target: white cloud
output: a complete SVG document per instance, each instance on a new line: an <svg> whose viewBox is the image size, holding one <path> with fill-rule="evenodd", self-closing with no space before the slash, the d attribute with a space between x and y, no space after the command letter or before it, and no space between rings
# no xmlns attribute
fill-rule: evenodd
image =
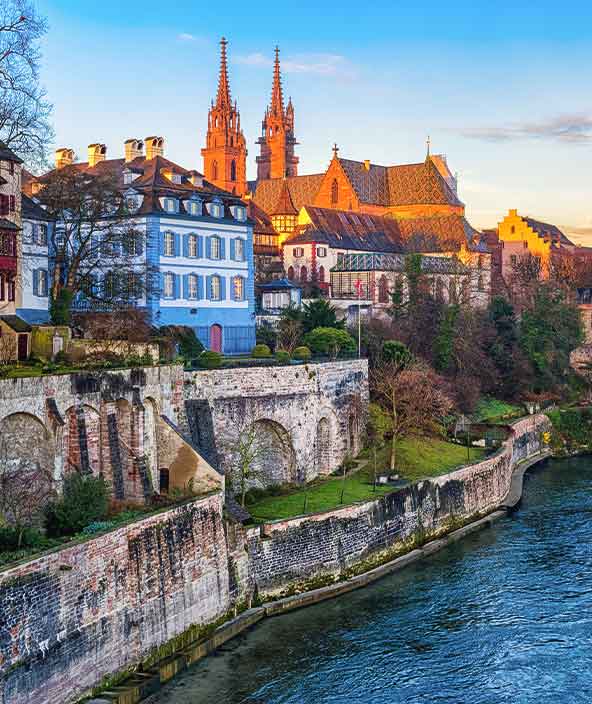
<svg viewBox="0 0 592 704"><path fill-rule="evenodd" d="M196 41L197 37L189 33L181 33L177 35L177 39L180 41Z"/></svg>
<svg viewBox="0 0 592 704"><path fill-rule="evenodd" d="M281 59L281 66L282 72L288 74L293 73L308 74L346 78L353 78L357 75L354 68L344 56L333 54L304 54L295 56L289 59ZM273 59L259 52L255 52L250 54L236 57L236 63L257 67L272 67Z"/></svg>
<svg viewBox="0 0 592 704"><path fill-rule="evenodd" d="M536 139L555 141L563 143L576 144L588 143L592 142L592 115L562 115L539 122L529 122L510 124L503 126L472 127L455 130L466 137L484 141L495 142Z"/></svg>

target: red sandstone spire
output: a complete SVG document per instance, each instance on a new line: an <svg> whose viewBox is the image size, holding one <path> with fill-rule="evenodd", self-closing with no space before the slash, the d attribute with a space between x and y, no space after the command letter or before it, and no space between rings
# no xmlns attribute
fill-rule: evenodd
<svg viewBox="0 0 592 704"><path fill-rule="evenodd" d="M220 42L220 66L216 106L219 108L231 106L230 89L229 87L226 52L227 41L223 36Z"/></svg>
<svg viewBox="0 0 592 704"><path fill-rule="evenodd" d="M282 89L279 56L279 47L276 46L275 51L275 57L271 104L271 114L278 118L283 122L284 116L284 110Z"/></svg>

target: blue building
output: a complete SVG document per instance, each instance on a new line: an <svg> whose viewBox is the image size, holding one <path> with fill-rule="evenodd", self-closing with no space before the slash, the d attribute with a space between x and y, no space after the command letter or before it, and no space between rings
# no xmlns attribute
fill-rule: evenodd
<svg viewBox="0 0 592 704"><path fill-rule="evenodd" d="M23 193L21 200L22 231L21 238L21 262L20 293L16 314L30 324L49 324L49 289L50 283L48 253L48 248L54 223L41 206L33 199Z"/></svg>
<svg viewBox="0 0 592 704"><path fill-rule="evenodd" d="M250 352L255 343L255 320L253 234L253 222L248 218L246 205L238 197L207 182L199 172L185 169L164 157L164 140L160 137L148 137L144 141L135 139L125 141L125 158L108 159L105 144L91 144L88 149L88 162L75 162L72 149L61 149L56 152L56 168L76 168L95 175L108 174L117 179L127 211L135 229L144 234L145 247L139 247L136 255L138 272L151 276L156 272L157 285L151 287L138 305L148 308L153 325L182 325L191 327L205 347L231 355ZM117 268L116 258L106 253L99 277L103 282L94 277L96 286L103 285Z"/></svg>

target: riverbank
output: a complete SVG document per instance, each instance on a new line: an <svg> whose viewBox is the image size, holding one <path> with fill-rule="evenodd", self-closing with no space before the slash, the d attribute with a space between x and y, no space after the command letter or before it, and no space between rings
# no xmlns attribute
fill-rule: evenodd
<svg viewBox="0 0 592 704"><path fill-rule="evenodd" d="M477 512L465 520L449 521L430 535L426 533L423 540L417 537L393 550L380 553L358 563L346 571L341 571L336 575L324 575L293 587L297 593L266 601L260 605L249 609L219 627L209 636L190 644L158 663L148 672L134 673L127 682L100 692L100 697L123 704L134 703L151 694L162 685L239 634L249 629L263 619L324 601L361 588L437 552L468 535L487 528L506 514L508 508L515 503L516 491L521 491L523 475L532 465L546 459L550 454L547 450L533 454L528 452L528 437L524 433L525 428L519 427L515 437L510 439L489 465L489 471L509 451L513 469L507 483L506 490L499 503L484 512ZM469 474L479 474L479 464L458 471L469 475L464 477L465 482L476 479ZM512 462L521 453L526 457L521 461ZM272 533L274 529L268 526L262 529ZM532 429L533 421L528 419L528 428ZM316 579L318 588L312 587ZM323 519L321 513L315 520Z"/></svg>

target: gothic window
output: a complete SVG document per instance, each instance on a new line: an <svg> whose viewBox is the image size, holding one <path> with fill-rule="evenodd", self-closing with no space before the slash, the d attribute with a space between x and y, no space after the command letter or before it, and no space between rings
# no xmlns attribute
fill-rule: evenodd
<svg viewBox="0 0 592 704"><path fill-rule="evenodd" d="M290 266L287 273L288 279L293 280L295 275L294 268L293 266Z"/></svg>
<svg viewBox="0 0 592 704"><path fill-rule="evenodd" d="M325 270L324 266L321 266L319 269L319 275L318 273L319 281L320 282L324 282L325 280Z"/></svg>
<svg viewBox="0 0 592 704"><path fill-rule="evenodd" d="M217 161L213 161L212 166L212 180L214 181L218 179L218 166Z"/></svg>
<svg viewBox="0 0 592 704"><path fill-rule="evenodd" d="M302 282L306 282L307 280L308 275L306 266L302 266L300 272L300 279Z"/></svg>
<svg viewBox="0 0 592 704"><path fill-rule="evenodd" d="M334 179L331 186L331 203L333 204L337 204L338 202L339 190L338 183L336 179Z"/></svg>
<svg viewBox="0 0 592 704"><path fill-rule="evenodd" d="M230 167L230 180L232 181L236 181L236 164L235 160L232 160Z"/></svg>

